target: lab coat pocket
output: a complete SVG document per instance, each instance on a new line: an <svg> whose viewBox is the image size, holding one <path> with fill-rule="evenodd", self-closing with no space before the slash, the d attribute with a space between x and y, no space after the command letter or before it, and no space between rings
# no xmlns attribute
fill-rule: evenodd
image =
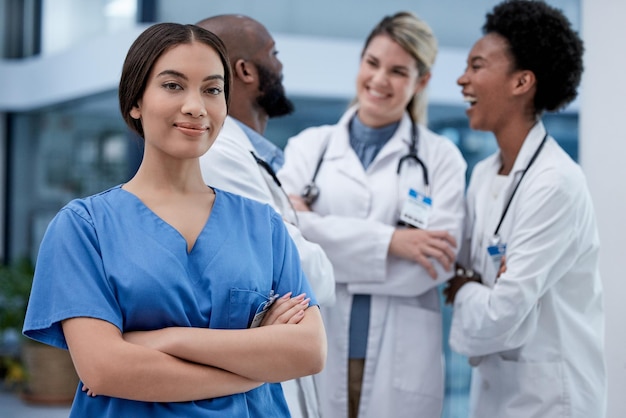
<svg viewBox="0 0 626 418"><path fill-rule="evenodd" d="M497 355L489 356L488 361L481 363L479 367L481 379L480 386L481 395L477 405L477 416L482 416L486 413L513 418L552 417L567 417L571 415L571 410L565 389L563 366L563 362L522 362L506 360ZM496 411L492 409L494 405L499 405Z"/></svg>
<svg viewBox="0 0 626 418"><path fill-rule="evenodd" d="M414 306L401 305L396 307L397 315L394 327L395 347L395 358L393 362L394 375L393 380L393 386L397 389L407 392L411 392L435 398L443 398L444 389L443 383L442 330L441 317L440 313Z"/></svg>
<svg viewBox="0 0 626 418"><path fill-rule="evenodd" d="M249 327L255 315L265 304L268 300L269 290L264 294L256 291L244 289L230 289L228 315L228 329L244 329Z"/></svg>

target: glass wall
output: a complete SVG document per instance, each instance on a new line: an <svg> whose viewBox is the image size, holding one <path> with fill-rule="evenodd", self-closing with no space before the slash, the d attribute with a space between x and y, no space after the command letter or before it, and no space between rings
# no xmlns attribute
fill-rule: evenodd
<svg viewBox="0 0 626 418"><path fill-rule="evenodd" d="M35 260L41 238L48 223L57 211L71 199L92 194L124 181L129 177L129 165L133 160L133 148L139 148L139 143L130 141L124 122L115 112L110 110L111 98L116 98L116 93L112 92L82 100L35 111L10 115L9 162L9 204L8 213L10 229L8 233L9 259L26 256Z"/></svg>
<svg viewBox="0 0 626 418"><path fill-rule="evenodd" d="M132 28L137 20L137 0L43 0L43 6L41 35L42 55L55 54L83 41L86 38L101 36L125 29Z"/></svg>

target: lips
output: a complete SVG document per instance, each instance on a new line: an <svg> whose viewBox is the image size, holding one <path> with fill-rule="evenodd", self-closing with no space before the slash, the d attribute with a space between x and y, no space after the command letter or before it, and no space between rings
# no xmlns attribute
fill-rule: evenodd
<svg viewBox="0 0 626 418"><path fill-rule="evenodd" d="M477 100L476 97L470 95L464 94L463 95L463 101L470 104L470 105L474 105L475 104Z"/></svg>
<svg viewBox="0 0 626 418"><path fill-rule="evenodd" d="M208 126L201 124L188 123L184 122L183 122L173 124L180 131L186 135L191 136L199 136L204 134L209 128Z"/></svg>
<svg viewBox="0 0 626 418"><path fill-rule="evenodd" d="M384 90L381 90L377 88L369 86L370 85L365 85L365 92L366 90L368 96L376 100L385 99L389 97L390 97L390 93Z"/></svg>

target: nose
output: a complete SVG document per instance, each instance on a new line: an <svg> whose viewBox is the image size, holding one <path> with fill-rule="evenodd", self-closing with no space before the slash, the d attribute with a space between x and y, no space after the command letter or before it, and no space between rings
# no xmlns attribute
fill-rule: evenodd
<svg viewBox="0 0 626 418"><path fill-rule="evenodd" d="M457 80L457 84L460 86L463 86L468 83L468 81L467 70L465 70Z"/></svg>
<svg viewBox="0 0 626 418"><path fill-rule="evenodd" d="M373 73L371 78L374 83L379 84L381 85L386 83L388 79L387 80L387 75L384 69L382 68L377 68Z"/></svg>
<svg viewBox="0 0 626 418"><path fill-rule="evenodd" d="M207 111L206 106L201 93L199 92L189 92L185 97L181 110L182 113L189 115L195 118L203 117L207 115Z"/></svg>

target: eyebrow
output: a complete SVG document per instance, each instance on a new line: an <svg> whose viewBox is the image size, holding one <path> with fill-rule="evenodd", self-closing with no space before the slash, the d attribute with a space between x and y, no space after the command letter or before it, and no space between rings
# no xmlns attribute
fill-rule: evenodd
<svg viewBox="0 0 626 418"><path fill-rule="evenodd" d="M175 77L180 78L187 81L188 77L182 73L175 70L165 70L161 72L155 77L161 77L169 75ZM216 74L214 75L210 75L204 78L202 81L208 81L217 79L223 81L224 81L224 77L222 75Z"/></svg>

